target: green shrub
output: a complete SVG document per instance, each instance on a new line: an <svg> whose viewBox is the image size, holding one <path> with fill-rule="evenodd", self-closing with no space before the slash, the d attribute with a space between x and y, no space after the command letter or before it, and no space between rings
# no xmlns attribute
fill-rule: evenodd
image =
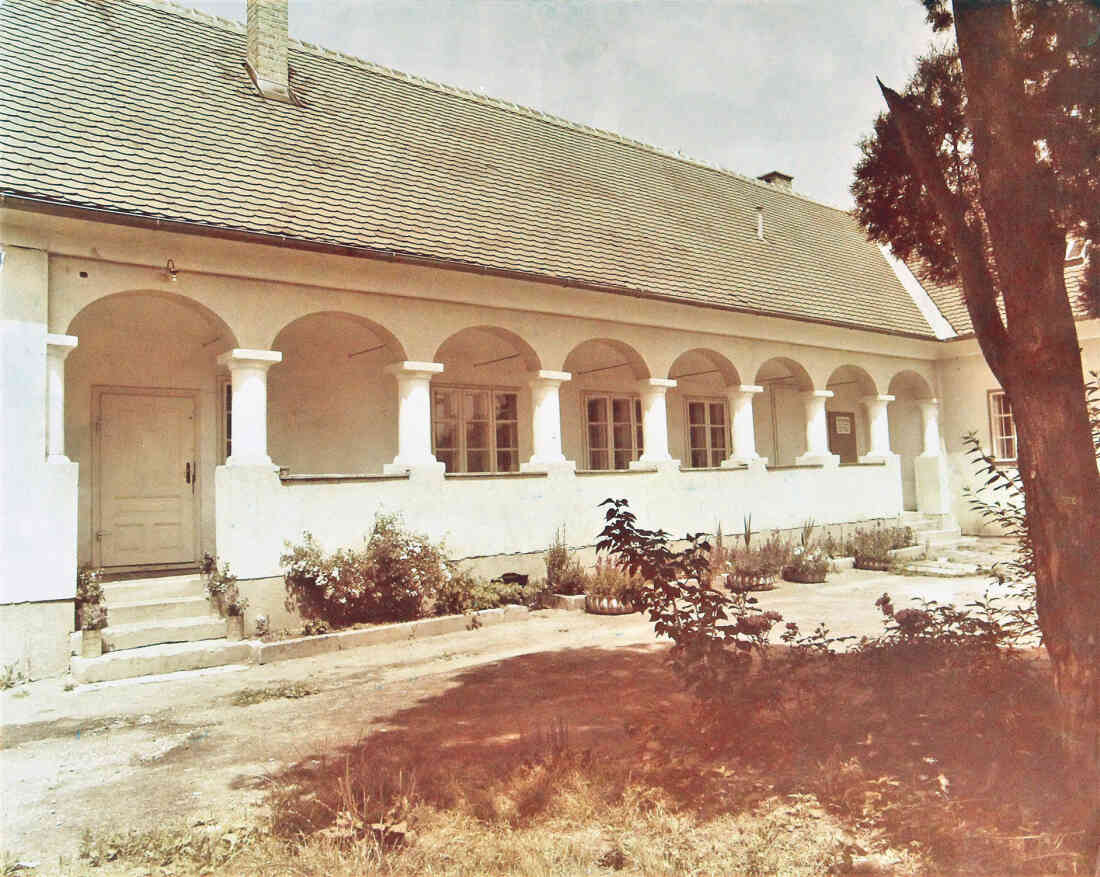
<svg viewBox="0 0 1100 877"><path fill-rule="evenodd" d="M217 558L205 552L200 569L204 582L208 599L221 615L230 616L242 616L250 601L240 594L236 576L231 574L229 564L225 563L219 567Z"/></svg>
<svg viewBox="0 0 1100 877"><path fill-rule="evenodd" d="M881 564L890 562L892 558L890 551L917 544L911 527L885 526L879 525L869 530L858 528L844 549L855 559L855 565L859 567L869 563Z"/></svg>
<svg viewBox="0 0 1100 877"><path fill-rule="evenodd" d="M565 542L563 530L557 530L554 541L550 546L545 557L548 585L553 593L568 595L576 595L585 593L587 582L587 576L581 563L573 556Z"/></svg>
<svg viewBox="0 0 1100 877"><path fill-rule="evenodd" d="M589 577L586 592L589 596L614 598L632 603L634 595L646 584L640 575L630 573L627 569L607 558L597 558L595 569Z"/></svg>
<svg viewBox="0 0 1100 877"><path fill-rule="evenodd" d="M327 555L310 534L304 532L302 544L290 545L281 560L286 582L287 608L307 619L323 619L335 627L361 622L405 621L421 617L428 601L439 592L452 569L444 556L442 546L431 543L425 536L405 531L398 516L378 514L370 535L362 549L342 548Z"/></svg>
<svg viewBox="0 0 1100 877"><path fill-rule="evenodd" d="M456 569L449 569L443 581L433 596L433 608L436 615L462 614L514 604L525 604L524 593L524 586L516 583L478 579L467 572Z"/></svg>
<svg viewBox="0 0 1100 877"><path fill-rule="evenodd" d="M102 571L87 564L78 567L74 607L75 611L75 627L79 630L96 630L106 626L106 609L102 606L104 595L100 580Z"/></svg>

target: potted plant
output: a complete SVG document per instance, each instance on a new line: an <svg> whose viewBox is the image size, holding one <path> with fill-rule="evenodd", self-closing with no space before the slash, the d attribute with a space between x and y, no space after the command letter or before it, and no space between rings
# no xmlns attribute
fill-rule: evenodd
<svg viewBox="0 0 1100 877"><path fill-rule="evenodd" d="M896 549L915 544L912 529L907 527L884 527L880 525L871 530L858 529L852 539L854 562L856 568L867 570L889 570L895 562L891 552Z"/></svg>
<svg viewBox="0 0 1100 877"><path fill-rule="evenodd" d="M107 625L107 612L106 607L99 603L82 605L80 622L81 632L81 657L86 658L92 658L100 656L103 652L102 631Z"/></svg>
<svg viewBox="0 0 1100 877"><path fill-rule="evenodd" d="M216 558L208 554L204 554L201 570L205 583L208 600L227 621L227 640L238 641L244 638L244 614L249 601L241 595L237 583L237 577L231 574L228 563L219 566Z"/></svg>
<svg viewBox="0 0 1100 877"><path fill-rule="evenodd" d="M249 602L247 598L241 595L238 587L234 582L227 586L224 595L223 601L227 623L227 639L231 641L238 641L244 639L244 614Z"/></svg>
<svg viewBox="0 0 1100 877"><path fill-rule="evenodd" d="M629 614L635 612L634 594L645 584L638 574L632 575L609 559L599 558L593 572L588 578L585 595L585 610L591 614L614 615Z"/></svg>
<svg viewBox="0 0 1100 877"><path fill-rule="evenodd" d="M813 544L814 521L811 519L803 525L800 545L793 548L789 562L782 568L782 577L788 581L800 583L821 583L825 581L829 566L829 560L825 550Z"/></svg>
<svg viewBox="0 0 1100 877"><path fill-rule="evenodd" d="M565 540L563 530L559 529L545 556L548 588L554 595L576 596L587 592L587 575L581 563L569 550Z"/></svg>
<svg viewBox="0 0 1100 877"><path fill-rule="evenodd" d="M745 517L744 545L733 551L730 563L732 568L726 579L727 587L731 590L741 591L766 590L772 587L776 577L786 562L789 555L789 546L774 532L762 545L752 546L751 514Z"/></svg>
<svg viewBox="0 0 1100 877"><path fill-rule="evenodd" d="M76 626L81 632L81 657L96 657L102 654L102 631L107 625L107 610L103 604L104 595L100 580L101 571L86 565L78 568L75 599L76 615Z"/></svg>

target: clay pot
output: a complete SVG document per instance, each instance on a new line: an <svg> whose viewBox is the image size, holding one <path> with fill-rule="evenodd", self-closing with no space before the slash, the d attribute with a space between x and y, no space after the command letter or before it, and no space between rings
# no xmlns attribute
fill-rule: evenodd
<svg viewBox="0 0 1100 877"><path fill-rule="evenodd" d="M227 640L232 641L239 641L244 639L244 619L243 615L231 615L226 617L226 625L227 629L226 636Z"/></svg>
<svg viewBox="0 0 1100 877"><path fill-rule="evenodd" d="M102 631L98 629L94 630L83 630L81 640L81 657L86 658L92 658L100 656L103 652Z"/></svg>
<svg viewBox="0 0 1100 877"><path fill-rule="evenodd" d="M630 614L636 611L632 604L615 597L585 595L585 611L592 614L613 615L619 615Z"/></svg>

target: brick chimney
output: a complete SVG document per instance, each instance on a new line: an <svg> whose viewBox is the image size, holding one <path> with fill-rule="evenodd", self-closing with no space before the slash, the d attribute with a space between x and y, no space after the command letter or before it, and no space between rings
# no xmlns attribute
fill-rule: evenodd
<svg viewBox="0 0 1100 877"><path fill-rule="evenodd" d="M248 47L247 64L250 75L257 88L265 98L291 103L292 99L289 87L288 50L288 0L247 0L247 27Z"/></svg>
<svg viewBox="0 0 1100 877"><path fill-rule="evenodd" d="M774 170L757 177L757 179L788 192L793 192L793 177L789 175L776 170Z"/></svg>

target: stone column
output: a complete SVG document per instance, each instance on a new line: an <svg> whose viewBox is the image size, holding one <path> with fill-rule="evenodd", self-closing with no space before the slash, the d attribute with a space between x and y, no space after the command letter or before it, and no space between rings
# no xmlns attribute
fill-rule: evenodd
<svg viewBox="0 0 1100 877"><path fill-rule="evenodd" d="M385 371L395 376L398 386L398 453L393 462L382 467L385 473L400 474L414 469L444 472L444 464L436 460L432 452L431 399L430 381L432 376L444 372L443 363L412 361L402 361L386 366Z"/></svg>
<svg viewBox="0 0 1100 877"><path fill-rule="evenodd" d="M875 462L884 461L891 456L890 446L888 412L888 404L896 399L893 395L879 394L862 397L860 401L864 406L867 412L870 438L870 446L867 454L861 458L861 462Z"/></svg>
<svg viewBox="0 0 1100 877"><path fill-rule="evenodd" d="M937 399L918 400L922 416L923 430L923 448L921 456L926 457L940 457L940 443L938 413L939 404Z"/></svg>
<svg viewBox="0 0 1100 877"><path fill-rule="evenodd" d="M530 381L532 405L533 454L530 460L519 467L521 471L539 472L563 469L575 470L575 462L566 460L562 448L560 401L559 391L561 384L571 379L572 375L568 372L539 370Z"/></svg>
<svg viewBox="0 0 1100 877"><path fill-rule="evenodd" d="M78 340L75 336L55 334L46 334L47 354L47 384L46 388L47 402L46 447L47 463L66 463L70 461L65 452L65 361L70 352L77 346Z"/></svg>
<svg viewBox="0 0 1100 877"><path fill-rule="evenodd" d="M231 374L232 410L232 453L226 461L226 466L254 465L273 466L267 447L267 373L270 367L282 361L282 353L275 350L238 349L229 350L218 357L218 363L227 367Z"/></svg>
<svg viewBox="0 0 1100 877"><path fill-rule="evenodd" d="M839 465L839 455L831 454L828 447L828 436L826 412L826 400L835 394L829 390L813 390L801 394L805 405L806 452L795 460L796 465Z"/></svg>
<svg viewBox="0 0 1100 877"><path fill-rule="evenodd" d="M913 460L918 511L927 514L950 514L951 506L946 467L940 453L940 442L938 412L938 400L934 399L917 400L921 410L923 425L923 452Z"/></svg>
<svg viewBox="0 0 1100 877"><path fill-rule="evenodd" d="M639 388L642 398L642 419L644 448L640 459L629 464L631 469L679 468L679 461L671 458L668 447L668 430L666 396L667 390L676 386L677 381L669 379L651 378L639 382Z"/></svg>
<svg viewBox="0 0 1100 877"><path fill-rule="evenodd" d="M722 468L737 468L750 465L764 466L767 461L757 455L755 445L755 428L753 406L753 397L764 390L763 386L749 385L740 385L729 389L727 394L731 421L731 454L722 464Z"/></svg>

